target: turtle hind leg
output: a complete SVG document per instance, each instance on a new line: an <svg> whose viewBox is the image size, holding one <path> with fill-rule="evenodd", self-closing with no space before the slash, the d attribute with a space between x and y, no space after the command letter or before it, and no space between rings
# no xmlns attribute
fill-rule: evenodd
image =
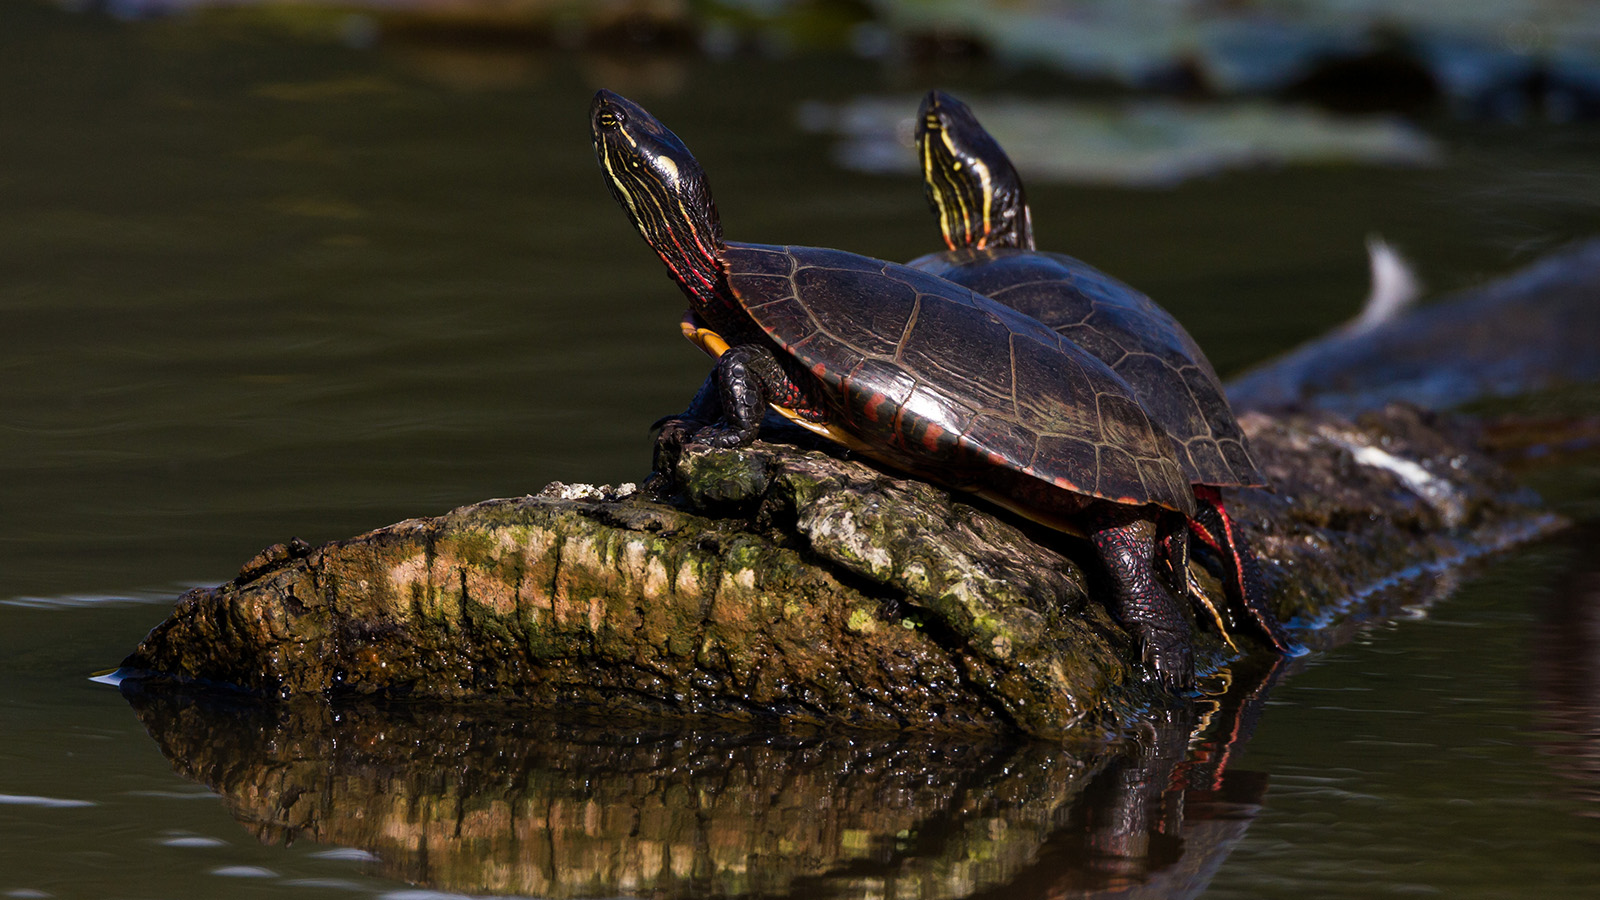
<svg viewBox="0 0 1600 900"><path fill-rule="evenodd" d="M1196 486L1197 509L1195 518L1189 522L1194 534L1214 549L1222 561L1229 600L1243 611L1275 650L1287 656L1301 656L1308 652L1307 648L1289 635L1270 608L1257 561L1244 536L1235 526L1215 488Z"/></svg>
<svg viewBox="0 0 1600 900"><path fill-rule="evenodd" d="M1115 617L1137 637L1145 664L1162 684L1173 691L1188 691L1193 684L1193 657L1188 624L1175 600L1161 584L1155 573L1157 526L1144 510L1115 506L1103 506L1091 514L1089 537L1111 577L1114 595L1110 608Z"/></svg>

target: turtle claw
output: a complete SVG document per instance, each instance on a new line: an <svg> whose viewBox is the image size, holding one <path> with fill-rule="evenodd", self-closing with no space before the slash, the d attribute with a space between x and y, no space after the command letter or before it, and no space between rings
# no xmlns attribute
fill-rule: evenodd
<svg viewBox="0 0 1600 900"><path fill-rule="evenodd" d="M725 425L713 425L702 428L693 434L688 442L718 449L728 449L746 446L753 442L756 435L756 429L745 430Z"/></svg>
<svg viewBox="0 0 1600 900"><path fill-rule="evenodd" d="M1190 692L1193 688L1193 653L1188 639L1183 635L1159 629L1150 629L1141 638L1141 653L1146 671L1167 690L1180 694Z"/></svg>
<svg viewBox="0 0 1600 900"><path fill-rule="evenodd" d="M670 416L660 420L651 427L659 430L656 441L658 447L665 445L680 447L692 441L694 435L707 427L705 422L679 416Z"/></svg>
<svg viewBox="0 0 1600 900"><path fill-rule="evenodd" d="M741 447L750 444L756 436L756 429L744 430L724 425L710 424L685 416L666 417L656 424L661 429L656 439L651 471L670 481L685 448L692 445L721 449Z"/></svg>
<svg viewBox="0 0 1600 900"><path fill-rule="evenodd" d="M652 472L670 481L685 444L692 442L696 433L707 428L704 422L682 416L670 416L657 421L652 428L659 428L654 447L652 463Z"/></svg>

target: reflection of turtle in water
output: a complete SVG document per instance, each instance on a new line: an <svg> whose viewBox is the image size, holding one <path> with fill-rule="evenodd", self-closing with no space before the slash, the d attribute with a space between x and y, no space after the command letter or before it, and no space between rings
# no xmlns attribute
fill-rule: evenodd
<svg viewBox="0 0 1600 900"><path fill-rule="evenodd" d="M1300 652L1268 608L1256 560L1226 512L1219 488L1264 485L1219 380L1203 352L1172 315L1143 294L1072 257L1035 250L1030 213L1020 179L1008 157L963 103L935 90L923 102L917 123L917 142L929 202L937 214L949 250L919 258L909 265L962 285L1040 321L1106 363L1130 385L1153 422L1170 434L1180 447L1179 460L1199 502L1190 529L1222 559L1232 604L1249 615L1266 638L1280 651ZM1224 617L1194 585L1188 588L1222 622Z"/></svg>
<svg viewBox="0 0 1600 900"><path fill-rule="evenodd" d="M1038 322L962 287L909 268L835 250L725 243L703 172L678 138L636 104L603 90L595 98L591 119L597 155L613 194L689 298L694 333L727 340L714 371L715 390L704 390L686 413L665 422L660 440L670 447L689 442L730 448L753 441L769 403L797 421L903 470L984 496L1044 523L1073 527L1091 539L1114 582L1113 613L1137 636L1146 665L1169 687L1186 687L1193 677L1187 620L1154 572L1157 540L1194 510L1194 495L1177 459L1175 444L1149 420L1128 385L1106 365Z"/></svg>
<svg viewBox="0 0 1600 900"><path fill-rule="evenodd" d="M1032 864L1010 876L1003 890L992 890L981 897L1114 897L1122 900L1190 898L1206 892L1211 876L1246 833L1268 790L1267 773L1232 767L1250 739L1270 693L1287 664L1282 658L1269 656L1223 673L1225 690L1182 707L1161 711L1141 721L1137 737L1128 740L1092 779L1071 806L1064 823L1034 854Z"/></svg>

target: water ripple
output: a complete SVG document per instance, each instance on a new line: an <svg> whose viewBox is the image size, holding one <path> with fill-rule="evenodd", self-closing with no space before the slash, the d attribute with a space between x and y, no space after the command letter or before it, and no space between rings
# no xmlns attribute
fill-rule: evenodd
<svg viewBox="0 0 1600 900"><path fill-rule="evenodd" d="M41 796L0 794L0 805L33 806L43 808L75 808L96 806L100 804L91 801L54 798Z"/></svg>
<svg viewBox="0 0 1600 900"><path fill-rule="evenodd" d="M223 877L250 878L277 878L278 874L272 870L256 866L239 865L235 866L227 866L212 870L211 874Z"/></svg>
<svg viewBox="0 0 1600 900"><path fill-rule="evenodd" d="M379 859L376 855L368 851L355 848L338 848L311 854L312 858L330 860L340 860L364 862L371 862Z"/></svg>
<svg viewBox="0 0 1600 900"><path fill-rule="evenodd" d="M163 839L159 842L164 846L182 848L207 848L227 846L226 842L215 838L199 836L181 836Z"/></svg>
<svg viewBox="0 0 1600 900"><path fill-rule="evenodd" d="M193 587L211 585L198 583L184 583L174 587L143 591L133 591L110 594L74 594L45 597L24 595L0 599L0 606L9 606L39 609L64 609L95 608L118 605L171 604L176 597Z"/></svg>

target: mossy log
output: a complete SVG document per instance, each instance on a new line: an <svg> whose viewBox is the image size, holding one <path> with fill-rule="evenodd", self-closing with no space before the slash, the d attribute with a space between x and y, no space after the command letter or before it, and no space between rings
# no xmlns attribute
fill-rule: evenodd
<svg viewBox="0 0 1600 900"><path fill-rule="evenodd" d="M297 541L268 548L222 587L192 590L123 663L124 676L226 685L260 695L372 696L461 702L494 701L563 708L876 728L1021 732L1053 737L1110 727L1161 697L1140 675L1132 642L1095 599L1105 591L1082 542L837 453L760 441L746 450L688 452L677 469L679 493L658 499L634 489L552 485L537 496L487 501L434 518L410 520L316 549ZM1328 621L1377 585L1541 534L1560 523L1498 466L1413 407L1392 407L1353 422L1328 413L1244 416L1242 423L1273 489L1231 493L1230 508L1259 554L1277 611L1300 628ZM1224 666L1235 653L1199 621L1195 647L1201 673Z"/></svg>

